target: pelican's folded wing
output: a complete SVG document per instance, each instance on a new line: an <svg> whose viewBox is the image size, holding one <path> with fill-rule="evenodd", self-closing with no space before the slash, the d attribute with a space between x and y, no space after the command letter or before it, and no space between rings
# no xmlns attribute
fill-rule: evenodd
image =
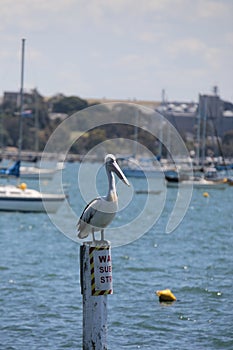
<svg viewBox="0 0 233 350"><path fill-rule="evenodd" d="M78 233L78 237L80 238L84 238L88 236L91 231L91 220L95 214L97 210L100 199L101 198L96 198L93 200L86 206L81 215L77 225Z"/></svg>

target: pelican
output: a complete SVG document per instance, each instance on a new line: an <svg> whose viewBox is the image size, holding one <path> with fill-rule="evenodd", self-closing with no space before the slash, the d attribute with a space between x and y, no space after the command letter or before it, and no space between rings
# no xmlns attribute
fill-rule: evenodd
<svg viewBox="0 0 233 350"><path fill-rule="evenodd" d="M94 233L100 230L101 234L101 241L99 242L108 243L104 238L104 230L112 221L118 209L118 200L116 190L114 172L126 185L131 186L117 163L114 154L108 154L105 158L105 166L108 179L109 186L107 195L103 197L98 197L92 200L85 208L81 216L77 225L78 231L78 237L82 239L86 238L91 232L92 236L93 242L97 242L96 241Z"/></svg>

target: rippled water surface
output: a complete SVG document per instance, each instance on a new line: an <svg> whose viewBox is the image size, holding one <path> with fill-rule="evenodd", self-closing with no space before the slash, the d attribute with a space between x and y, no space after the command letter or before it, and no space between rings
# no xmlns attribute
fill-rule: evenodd
<svg viewBox="0 0 233 350"><path fill-rule="evenodd" d="M208 198L203 198L203 190L194 190L192 200L186 216L178 228L171 234L164 234L167 221L176 197L176 189L168 189L165 206L159 220L144 236L132 243L112 249L114 294L108 297L108 348L113 350L126 349L233 349L233 303L232 299L233 251L233 219L232 210L233 188L229 186L224 190L210 189ZM0 212L1 237L0 242L0 350L65 349L82 349L82 300L80 292L79 271L79 245L66 237L53 225L46 214L18 213L6 213ZM76 176L77 164L68 164L64 175L70 196L70 203L79 215L84 203L73 192L73 186L77 186ZM170 288L179 300L169 305L159 303L155 290ZM144 205L146 194L134 195L135 213ZM160 194L154 194L155 211ZM116 220L125 220L124 215L120 215Z"/></svg>

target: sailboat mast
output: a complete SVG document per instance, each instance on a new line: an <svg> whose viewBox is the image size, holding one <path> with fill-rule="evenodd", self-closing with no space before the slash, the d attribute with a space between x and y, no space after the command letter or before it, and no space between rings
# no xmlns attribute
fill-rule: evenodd
<svg viewBox="0 0 233 350"><path fill-rule="evenodd" d="M35 148L36 156L37 156L39 149L39 139L38 134L39 126L38 119L39 109L38 111L39 107L39 98L37 89L34 90L35 106Z"/></svg>
<svg viewBox="0 0 233 350"><path fill-rule="evenodd" d="M206 96L204 99L204 107L203 122L202 139L202 164L201 164L203 169L205 164L205 159L206 143L206 134L207 118L208 104L207 106L208 101Z"/></svg>
<svg viewBox="0 0 233 350"><path fill-rule="evenodd" d="M201 140L200 142L201 138L200 139L201 131L201 120L200 103L200 94L199 97L199 104L197 114L197 152L196 156L197 160L196 159L197 166L199 169L200 161L200 146Z"/></svg>
<svg viewBox="0 0 233 350"><path fill-rule="evenodd" d="M138 129L139 115L139 111L137 107L136 109L136 122L134 128L134 136L133 153L133 157L136 159L138 151Z"/></svg>
<svg viewBox="0 0 233 350"><path fill-rule="evenodd" d="M23 107L24 101L24 59L25 47L25 43L26 39L22 39L22 43L21 60L21 72L20 91L20 106L19 125L19 132L18 151L18 157L19 161L21 157L22 144L23 126L23 121L22 119L23 115L23 111L24 105Z"/></svg>

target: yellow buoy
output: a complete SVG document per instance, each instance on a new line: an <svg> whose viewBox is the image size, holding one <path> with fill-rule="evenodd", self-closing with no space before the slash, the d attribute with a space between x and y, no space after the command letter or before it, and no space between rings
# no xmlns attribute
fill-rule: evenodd
<svg viewBox="0 0 233 350"><path fill-rule="evenodd" d="M209 198L209 193L208 192L204 192L203 195L203 196L207 198L208 196Z"/></svg>
<svg viewBox="0 0 233 350"><path fill-rule="evenodd" d="M159 297L159 301L164 302L168 302L175 301L176 299L176 298L173 293L172 293L170 289L166 289L164 290L156 291L156 295Z"/></svg>
<svg viewBox="0 0 233 350"><path fill-rule="evenodd" d="M24 191L25 189L26 191L27 187L26 183L20 183L19 188Z"/></svg>

